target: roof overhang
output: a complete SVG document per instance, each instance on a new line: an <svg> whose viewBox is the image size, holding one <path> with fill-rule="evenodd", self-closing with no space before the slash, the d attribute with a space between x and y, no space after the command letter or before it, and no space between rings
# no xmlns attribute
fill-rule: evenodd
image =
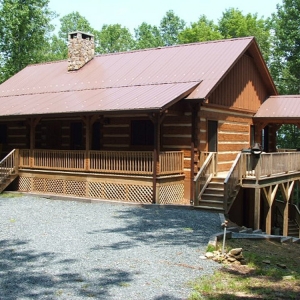
<svg viewBox="0 0 300 300"><path fill-rule="evenodd" d="M1 97L1 104L0 118L43 116L66 115L91 114L103 114L130 113L132 114L144 112L158 112L166 110L171 106L191 93L201 82L196 82L184 82L146 85L136 86L114 87L110 88L69 91L20 95Z"/></svg>

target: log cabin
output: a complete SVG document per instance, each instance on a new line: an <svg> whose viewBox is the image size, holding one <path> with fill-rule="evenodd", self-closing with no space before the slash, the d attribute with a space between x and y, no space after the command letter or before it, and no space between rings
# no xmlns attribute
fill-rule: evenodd
<svg viewBox="0 0 300 300"><path fill-rule="evenodd" d="M30 65L0 85L1 109L0 113L1 175L1 190L12 190L27 193L54 195L71 199L83 199L87 201L108 200L147 204L191 205L196 208L214 210L225 214L241 225L263 228L269 233L278 222L277 215L282 214L281 228L284 235L288 235L289 212L295 208L290 202L293 188L300 177L300 159L297 152L276 152L276 131L285 119L295 123L300 114L292 119L277 116L281 109L270 115L270 106L280 98L254 37L231 39L99 55L94 56L94 37L90 34L77 31L69 34L69 49L68 60ZM278 189L284 196L283 203L276 205L276 217L273 203ZM263 145L263 151L253 152L253 145ZM280 168L276 163L284 160Z"/></svg>

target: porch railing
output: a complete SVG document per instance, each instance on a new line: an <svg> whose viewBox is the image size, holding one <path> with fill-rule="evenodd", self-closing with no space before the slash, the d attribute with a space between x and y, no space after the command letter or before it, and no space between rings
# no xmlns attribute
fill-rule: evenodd
<svg viewBox="0 0 300 300"><path fill-rule="evenodd" d="M194 179L194 205L198 205L202 195L210 181L212 177L216 174L217 162L217 153L213 152L210 152L206 157L205 161L203 162L202 166L197 174Z"/></svg>
<svg viewBox="0 0 300 300"><path fill-rule="evenodd" d="M29 168L51 170L76 171L99 172L103 173L128 174L149 175L153 174L154 158L154 153L150 151L83 151L79 150L74 151L64 150L52 150L36 149L31 151L28 149L22 149L20 152L20 168ZM160 152L157 170L157 175L166 175L183 173L184 169L184 151L171 151L169 152Z"/></svg>
<svg viewBox="0 0 300 300"><path fill-rule="evenodd" d="M245 160L244 164L246 168L243 172L242 177L254 177L258 180L262 178L267 177L277 176L281 174L285 174L295 172L300 172L300 152L276 152L274 153L264 153L257 157L251 154L243 154Z"/></svg>

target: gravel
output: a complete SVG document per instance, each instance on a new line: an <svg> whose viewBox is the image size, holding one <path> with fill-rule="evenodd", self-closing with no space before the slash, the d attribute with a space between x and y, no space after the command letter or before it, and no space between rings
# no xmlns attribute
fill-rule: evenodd
<svg viewBox="0 0 300 300"><path fill-rule="evenodd" d="M27 196L9 197L2 195L0 199L0 300L23 299L145 299L168 299L172 300L187 299L192 292L191 282L199 277L210 274L220 266L216 262L199 258L205 253L210 236L220 231L220 221L219 214L180 208L160 207L155 205L144 207L136 205L116 204L103 201L99 203L88 203L73 201L52 200L40 197Z"/></svg>

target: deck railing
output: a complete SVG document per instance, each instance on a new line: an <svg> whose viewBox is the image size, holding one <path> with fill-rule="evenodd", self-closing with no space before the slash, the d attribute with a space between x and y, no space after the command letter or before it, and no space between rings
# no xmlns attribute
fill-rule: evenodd
<svg viewBox="0 0 300 300"><path fill-rule="evenodd" d="M154 152L148 151L89 151L52 150L36 149L31 151L27 149L22 149L20 152L20 168L27 168L51 170L76 171L98 172L103 173L128 174L149 175L153 174L154 160ZM183 173L184 169L184 151L171 151L169 152L160 152L157 170L157 175L165 175Z"/></svg>
<svg viewBox="0 0 300 300"><path fill-rule="evenodd" d="M131 152L109 151L90 151L90 171L97 172L112 172L132 174L138 173L146 175L153 173L153 152Z"/></svg>
<svg viewBox="0 0 300 300"><path fill-rule="evenodd" d="M270 177L295 172L300 172L300 152L279 152L277 153L263 153L257 157L251 154L243 154L245 158L244 164L246 168L243 172L242 177L254 177L258 180L266 177Z"/></svg>

